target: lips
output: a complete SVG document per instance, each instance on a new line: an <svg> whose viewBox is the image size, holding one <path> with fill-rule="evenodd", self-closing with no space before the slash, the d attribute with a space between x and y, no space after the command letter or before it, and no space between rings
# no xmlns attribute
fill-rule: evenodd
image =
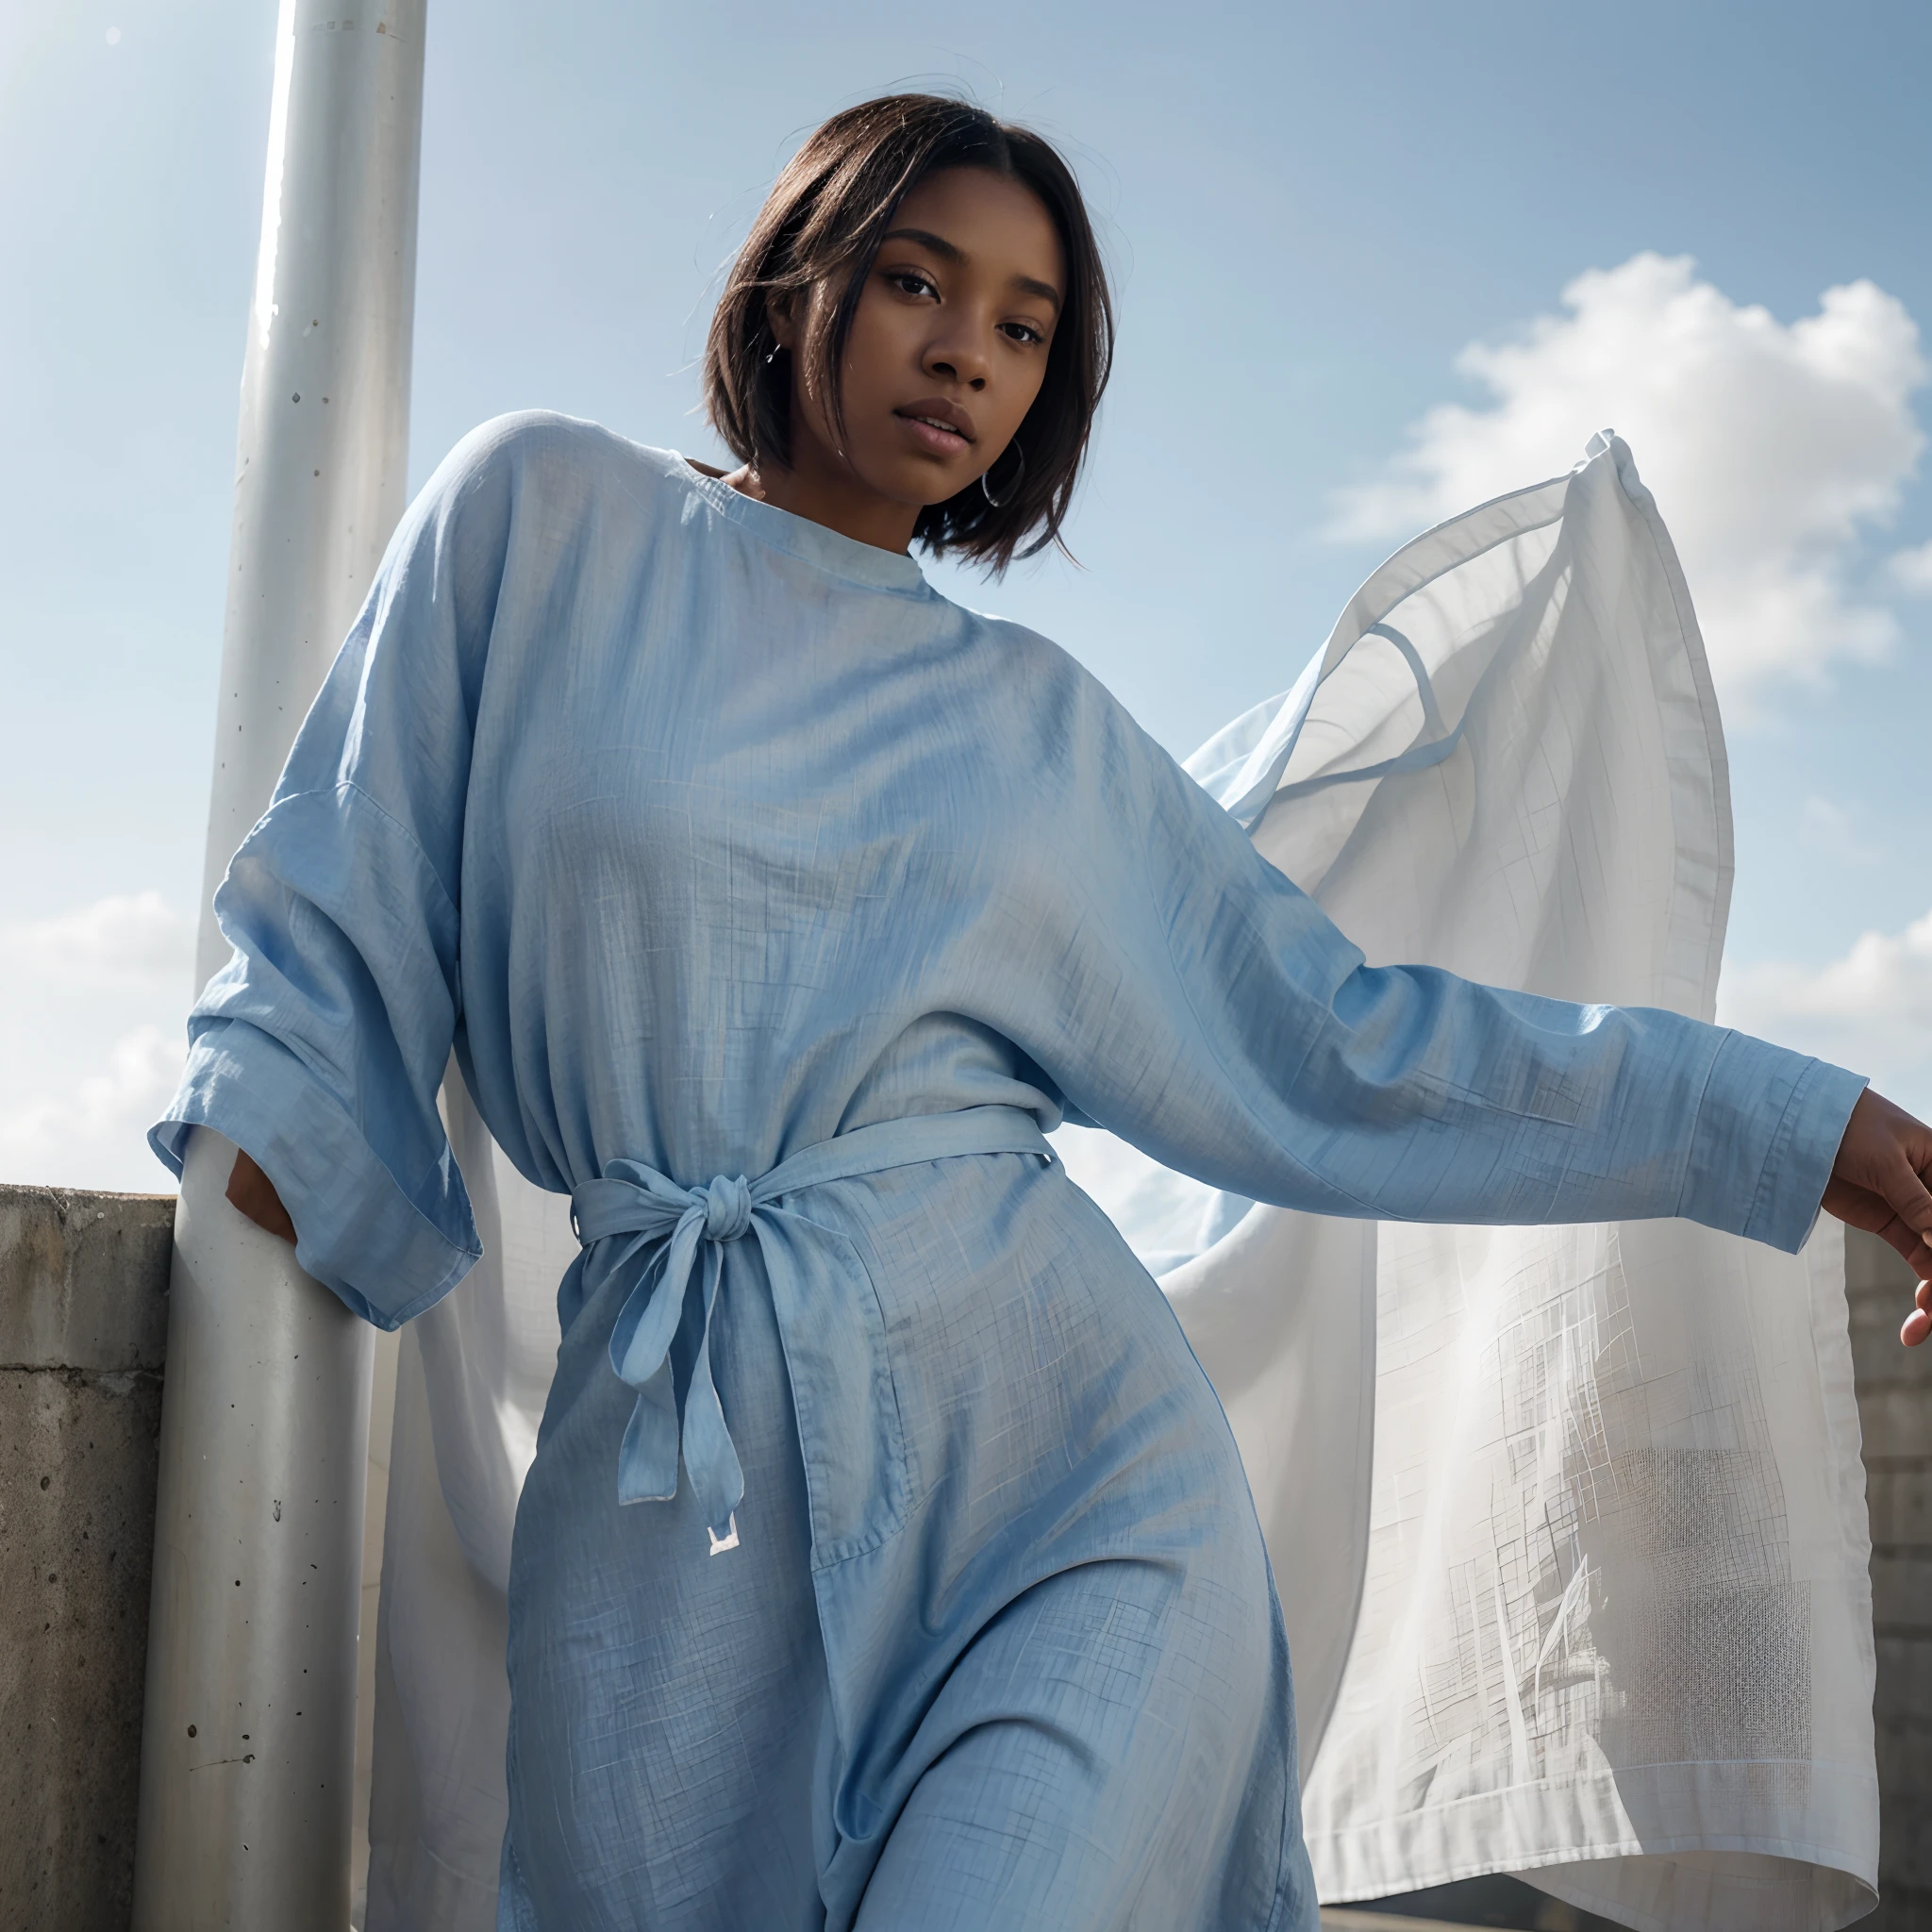
<svg viewBox="0 0 1932 1932"><path fill-rule="evenodd" d="M924 441L940 452L950 454L962 444L970 444L975 441L974 425L971 417L963 408L944 398L928 396L901 407L893 412L913 426Z"/></svg>

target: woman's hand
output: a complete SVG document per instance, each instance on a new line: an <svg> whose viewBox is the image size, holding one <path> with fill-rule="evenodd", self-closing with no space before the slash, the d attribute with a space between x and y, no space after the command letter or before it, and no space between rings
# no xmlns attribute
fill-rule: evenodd
<svg viewBox="0 0 1932 1932"><path fill-rule="evenodd" d="M232 1206L259 1226L292 1245L297 1241L294 1226L270 1178L247 1153L239 1151L225 1193Z"/></svg>
<svg viewBox="0 0 1932 1932"><path fill-rule="evenodd" d="M1914 1309L1902 1324L1901 1341L1907 1346L1918 1346L1932 1331L1932 1197L1925 1181L1932 1173L1932 1129L1869 1089L1858 1099L1849 1119L1824 1198L1824 1208L1851 1225L1880 1235L1910 1264L1920 1278Z"/></svg>

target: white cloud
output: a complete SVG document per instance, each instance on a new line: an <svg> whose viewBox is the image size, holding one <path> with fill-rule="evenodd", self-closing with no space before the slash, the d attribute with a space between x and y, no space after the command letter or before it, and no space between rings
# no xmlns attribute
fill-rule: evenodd
<svg viewBox="0 0 1932 1932"><path fill-rule="evenodd" d="M172 1185L145 1145L144 1131L170 1096L184 1057L184 1019L191 994L194 931L192 923L152 891L103 898L73 911L0 926L0 1181L147 1191Z"/></svg>
<svg viewBox="0 0 1932 1932"><path fill-rule="evenodd" d="M1894 553L1889 561L1890 575L1902 589L1917 594L1932 595L1932 541L1924 544Z"/></svg>
<svg viewBox="0 0 1932 1932"><path fill-rule="evenodd" d="M1776 962L1725 970L1719 992L1720 1020L1868 1074L1884 1092L1924 1117L1932 1118L1932 911L1898 934L1867 932L1840 958L1814 970Z"/></svg>
<svg viewBox="0 0 1932 1932"><path fill-rule="evenodd" d="M185 1039L180 1028L142 1025L113 1042L104 1068L83 1074L68 1091L21 1096L0 1112L0 1176L10 1182L158 1191L171 1184L145 1144L145 1131L171 1097L185 1058Z"/></svg>
<svg viewBox="0 0 1932 1932"><path fill-rule="evenodd" d="M104 898L79 910L42 920L18 923L0 929L0 969L14 976L92 987L114 983L173 981L183 991L192 964L194 930L191 922L168 907L157 891Z"/></svg>
<svg viewBox="0 0 1932 1932"><path fill-rule="evenodd" d="M1846 581L1851 549L1868 528L1891 515L1924 442L1910 399L1927 376L1915 323L1901 303L1866 280L1825 291L1815 314L1783 325L1762 307L1741 307L1695 274L1691 259L1641 253L1616 269L1583 274L1562 291L1563 314L1539 317L1516 342L1466 348L1457 366L1493 397L1488 408L1443 405L1425 413L1378 481L1341 492L1331 534L1347 539L1402 536L1478 502L1569 467L1593 429L1612 425L1631 446L1679 547L1723 695L1735 700L1774 674L1814 679L1833 658L1871 660L1890 651L1898 628L1889 609L1859 597ZM1932 590L1932 555L1908 551L1913 562Z"/></svg>

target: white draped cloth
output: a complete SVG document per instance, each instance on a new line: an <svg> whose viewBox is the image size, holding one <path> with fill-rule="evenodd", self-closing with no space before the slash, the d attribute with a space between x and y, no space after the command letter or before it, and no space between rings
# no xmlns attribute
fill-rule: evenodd
<svg viewBox="0 0 1932 1932"><path fill-rule="evenodd" d="M1234 1424L1276 1572L1293 1657L1307 1841L1324 1900L1372 1898L1499 1870L1646 1932L1823 1932L1871 1909L1877 1853L1869 1549L1838 1225L1826 1221L1796 1258L1680 1221L1502 1230L1340 1222L1249 1204L1165 1171L1106 1134L1062 1128L1060 1153L1161 1280ZM1416 539L1370 577L1297 684L1210 739L1187 767L1367 955L1559 998L1712 1012L1732 869L1727 775L1719 718L1683 573L1624 444L1606 435L1570 475L1487 504ZM399 1369L378 1636L368 1932L486 1932L493 1926L508 1709L504 1659L510 1526L556 1357L555 1285L576 1252L564 1197L536 1191L494 1147L454 1072L443 1103L487 1252L463 1287L405 1330Z"/></svg>

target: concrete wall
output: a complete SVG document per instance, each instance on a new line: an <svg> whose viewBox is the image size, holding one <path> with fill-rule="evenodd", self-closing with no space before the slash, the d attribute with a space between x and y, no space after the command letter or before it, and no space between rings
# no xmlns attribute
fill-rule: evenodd
<svg viewBox="0 0 1932 1932"><path fill-rule="evenodd" d="M129 1916L173 1199L0 1186L0 1926L62 1932L123 1932Z"/></svg>
<svg viewBox="0 0 1932 1932"><path fill-rule="evenodd" d="M0 1927L49 1932L125 1932L129 1906L173 1198L0 1186ZM1884 1791L1881 1907L1873 1932L1932 1932L1932 1345L1907 1354L1895 1341L1911 1286L1908 1271L1876 1240L1854 1234L1847 1241L1848 1286L1872 1520L1879 1774Z"/></svg>
<svg viewBox="0 0 1932 1932"><path fill-rule="evenodd" d="M1909 1352L1899 1347L1896 1330L1909 1304L1913 1277L1902 1262L1876 1238L1850 1233L1847 1241L1847 1289L1873 1542L1872 1573L1877 1667L1874 1706L1881 1799L1881 1907L1866 1924L1875 1932L1932 1932L1932 1343Z"/></svg>

